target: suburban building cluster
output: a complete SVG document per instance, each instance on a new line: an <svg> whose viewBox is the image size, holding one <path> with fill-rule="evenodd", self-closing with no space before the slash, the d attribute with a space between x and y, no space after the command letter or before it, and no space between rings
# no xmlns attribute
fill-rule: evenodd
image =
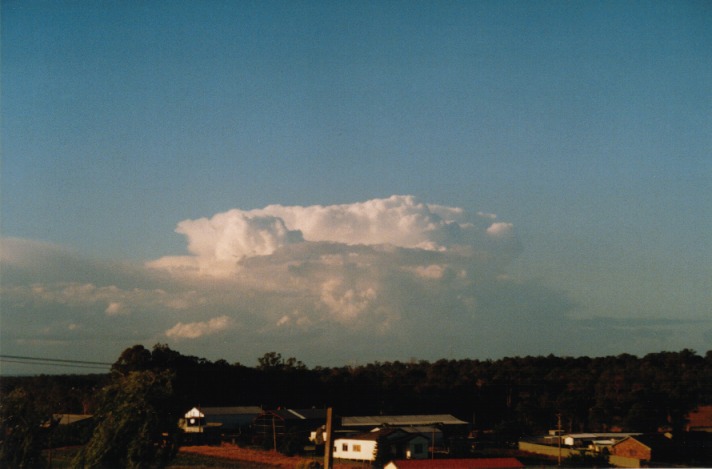
<svg viewBox="0 0 712 469"><path fill-rule="evenodd" d="M280 449L289 441L309 441L312 450L331 447L334 459L376 464L392 469L401 468L436 467L446 460L446 467L478 468L487 467L518 468L524 465L516 458L463 459L472 444L470 424L449 414L422 415L374 416L343 416L333 423L332 434L333 442L329 444L326 429L327 409L281 409L267 410L252 406L248 407L211 407L190 409L179 423L186 435L200 435L206 442L212 437L225 439L249 436L251 442L267 448ZM549 434L536 437L521 438L518 445L521 451L556 458L566 458L574 455L605 456L612 467L640 467L656 462L674 463L681 450L680 441L669 434L613 433L563 433L553 430ZM712 407L701 409L698 414L710 414L707 422L697 414L689 419L697 425L685 438L688 451L712 451ZM688 435L704 435L696 441Z"/></svg>

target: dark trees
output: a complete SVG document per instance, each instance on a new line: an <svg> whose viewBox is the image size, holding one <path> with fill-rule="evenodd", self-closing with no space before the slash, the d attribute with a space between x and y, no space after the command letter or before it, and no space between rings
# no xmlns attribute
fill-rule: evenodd
<svg viewBox="0 0 712 469"><path fill-rule="evenodd" d="M265 407L334 407L340 415L417 414L449 413L471 423L475 430L498 430L502 439L512 441L523 432L540 433L555 427L560 414L564 431L633 431L682 430L686 415L698 405L712 404L712 351L701 357L691 350L650 354L640 358L626 354L598 358L542 356L478 360L474 359L372 363L367 365L309 369L301 362L272 351L263 355L255 368L183 355L160 343L150 350L138 344L125 350L113 366L112 376L35 377L0 381L2 394L3 435L20 435L7 429L30 410L25 401L40 402L54 413L90 411L98 417L98 426L83 456L85 462L119 461L128 466L139 455L160 459L171 452L154 446L150 448L123 439L136 435L158 444L158 433L173 431L184 412L194 406L261 405ZM36 449L35 443L4 438L2 444ZM111 442L122 442L114 447L128 447L125 453L101 450ZM23 387L30 391L10 398L12 391Z"/></svg>
<svg viewBox="0 0 712 469"><path fill-rule="evenodd" d="M22 388L18 388L3 396L0 405L0 466L11 468L41 467L43 460L41 452L43 448L42 436L47 430L43 428L43 424L48 424L52 415L39 409L37 400L27 391Z"/></svg>
<svg viewBox="0 0 712 469"><path fill-rule="evenodd" d="M173 456L175 449L174 438L176 431L176 421L167 407L171 401L173 374L169 371L130 371L125 374L117 374L113 382L104 388L101 392L99 408L95 416L97 423L91 438L74 459L73 465L79 467L124 467L131 468L159 466L166 462Z"/></svg>

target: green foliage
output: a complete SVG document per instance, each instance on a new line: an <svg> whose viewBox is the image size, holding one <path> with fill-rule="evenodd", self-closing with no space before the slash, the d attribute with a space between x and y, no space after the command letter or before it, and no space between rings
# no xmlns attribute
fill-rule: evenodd
<svg viewBox="0 0 712 469"><path fill-rule="evenodd" d="M25 389L19 388L2 397L0 404L0 466L10 468L41 467L43 463L42 450L42 442L43 424L49 422L51 415L38 409L36 400Z"/></svg>
<svg viewBox="0 0 712 469"><path fill-rule="evenodd" d="M174 439L176 430L176 421L167 407L172 393L171 383L173 376L172 372L132 371L125 375L116 375L115 380L101 391L99 409L95 416L97 423L91 439L75 459L73 464L78 467L118 467L133 468L164 465L175 453Z"/></svg>

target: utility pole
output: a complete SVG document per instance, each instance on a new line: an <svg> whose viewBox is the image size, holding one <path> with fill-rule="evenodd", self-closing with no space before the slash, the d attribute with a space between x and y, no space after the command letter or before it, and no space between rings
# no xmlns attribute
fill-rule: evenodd
<svg viewBox="0 0 712 469"><path fill-rule="evenodd" d="M560 413L557 413L557 425L558 447L558 466L561 466L561 434L562 430L561 415Z"/></svg>
<svg viewBox="0 0 712 469"><path fill-rule="evenodd" d="M333 463L332 454L333 450L332 427L332 422L333 410L331 407L327 407L327 417L325 433L324 438L325 443L324 454L324 469L333 469Z"/></svg>

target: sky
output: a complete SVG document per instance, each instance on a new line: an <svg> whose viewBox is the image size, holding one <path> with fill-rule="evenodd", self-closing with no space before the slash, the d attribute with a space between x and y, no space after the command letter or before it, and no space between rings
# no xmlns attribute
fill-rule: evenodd
<svg viewBox="0 0 712 469"><path fill-rule="evenodd" d="M253 366L271 350L301 360L308 366L340 366L392 360L485 359L527 355L598 356L691 349L703 354L712 348L712 27L712 3L705 1L357 1L5 1L1 2L0 352L5 355L112 363L130 345L164 343L181 353ZM0 373L66 373L74 369L1 361Z"/></svg>

